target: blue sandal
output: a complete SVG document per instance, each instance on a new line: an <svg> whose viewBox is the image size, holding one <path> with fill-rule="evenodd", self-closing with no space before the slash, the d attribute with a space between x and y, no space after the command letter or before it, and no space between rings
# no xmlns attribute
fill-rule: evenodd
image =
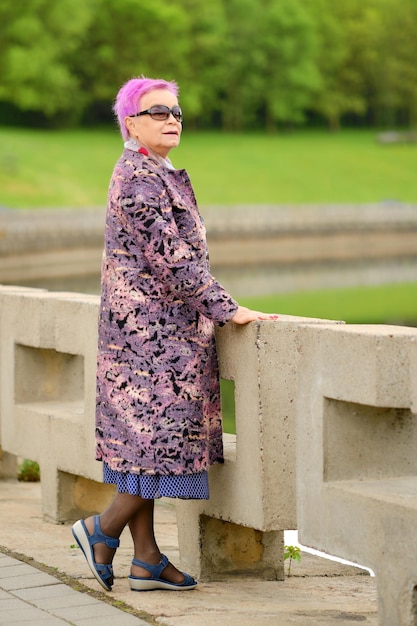
<svg viewBox="0 0 417 626"><path fill-rule="evenodd" d="M77 521L72 528L72 533L82 551L93 574L102 587L110 592L112 585L107 581L113 577L113 569L111 564L99 564L95 562L94 555L93 546L98 543L103 543L108 547L114 549L118 548L120 544L119 539L114 538L103 534L100 525L100 519L97 514L94 518L94 533L90 536L83 520Z"/></svg>
<svg viewBox="0 0 417 626"><path fill-rule="evenodd" d="M162 573L169 563L169 561L166 555L162 554L160 563L156 565L152 565L135 558L132 560L132 564L143 568L150 572L151 576L149 577L138 577L130 576L128 577L131 590L137 591L162 590L177 590L177 591L194 589L198 584L196 580L189 575L183 572L184 580L182 583L174 583L161 578Z"/></svg>

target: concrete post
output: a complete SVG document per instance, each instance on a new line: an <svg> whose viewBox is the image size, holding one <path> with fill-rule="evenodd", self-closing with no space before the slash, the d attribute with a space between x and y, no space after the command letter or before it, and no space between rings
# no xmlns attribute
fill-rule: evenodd
<svg viewBox="0 0 417 626"><path fill-rule="evenodd" d="M65 521L93 512L98 512L111 496L108 488L101 487L101 464L94 462L94 419L98 297L64 293L50 293L42 290L7 287L1 287L0 292L1 317L0 340L1 444L8 453L39 462L42 487L42 502L44 515L54 521ZM79 497L79 477L86 479L82 491L89 490L89 496ZM100 502L98 494L103 494Z"/></svg>
<svg viewBox="0 0 417 626"><path fill-rule="evenodd" d="M14 455L4 451L0 448L0 479L16 479L18 471L18 461L16 455Z"/></svg>
<svg viewBox="0 0 417 626"><path fill-rule="evenodd" d="M203 502L178 502L177 510L180 553L182 565L201 579L219 578L228 573L255 574L266 579L284 579L283 548L284 529L296 529L295 424L295 402L298 358L297 335L301 324L321 324L323 320L294 317L282 315L278 321L257 322L241 327L231 324L219 330L217 336L221 378L235 381L236 437L225 435L225 464L210 469L210 500Z"/></svg>
<svg viewBox="0 0 417 626"><path fill-rule="evenodd" d="M300 330L299 338L302 355L299 364L299 383L297 397L297 480L298 524L300 540L303 544L371 568L376 573L380 626L415 626L417 622L417 545L415 538L417 519L417 328L368 325L347 325L343 327L306 327Z"/></svg>

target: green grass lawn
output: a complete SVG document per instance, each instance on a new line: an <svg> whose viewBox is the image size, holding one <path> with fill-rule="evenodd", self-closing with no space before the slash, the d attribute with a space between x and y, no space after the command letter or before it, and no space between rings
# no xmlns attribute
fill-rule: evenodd
<svg viewBox="0 0 417 626"><path fill-rule="evenodd" d="M417 202L417 144L387 146L378 144L374 131L342 131L336 134L325 131L299 131L289 134L260 134L188 133L185 125L181 146L171 153L174 164L189 171L200 205L214 204L265 203L273 204L375 202L394 199L405 202ZM0 131L0 205L13 208L60 207L79 207L103 205L106 201L108 183L114 163L122 150L122 143L116 129L51 131L9 128L2 127Z"/></svg>
<svg viewBox="0 0 417 626"><path fill-rule="evenodd" d="M120 142L116 134L108 131L43 131L24 129L10 129L0 128L0 205L13 208L70 207L69 208L104 205L106 201L108 182L115 162L120 152Z"/></svg>
<svg viewBox="0 0 417 626"><path fill-rule="evenodd" d="M378 286L363 286L346 288L288 293L252 298L240 298L240 303L251 308L266 312L344 321L348 323L387 323L417 325L417 282L398 284L386 284Z"/></svg>
<svg viewBox="0 0 417 626"><path fill-rule="evenodd" d="M239 203L262 204L274 204L376 202L393 199L408 202L417 202L417 144L409 145L384 146L377 143L375 133L367 131L343 131L339 133L298 131L292 134L262 135L228 135L214 134L185 136L178 150L178 163L188 169L201 204L234 204Z"/></svg>

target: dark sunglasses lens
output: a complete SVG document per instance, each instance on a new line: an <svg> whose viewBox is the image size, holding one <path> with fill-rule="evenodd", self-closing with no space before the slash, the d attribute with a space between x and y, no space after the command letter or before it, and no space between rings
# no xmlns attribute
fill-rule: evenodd
<svg viewBox="0 0 417 626"><path fill-rule="evenodd" d="M154 105L149 110L150 114L153 119L160 121L168 119L171 112L175 119L180 122L182 121L182 112L179 106L174 106L171 110L169 107L162 105Z"/></svg>
<svg viewBox="0 0 417 626"><path fill-rule="evenodd" d="M154 106L150 108L150 114L153 119L158 120L165 120L169 117L170 111L168 107L160 105L156 106Z"/></svg>
<svg viewBox="0 0 417 626"><path fill-rule="evenodd" d="M172 108L172 113L175 119L179 122L183 121L182 120L182 112L180 108L181 107L176 106Z"/></svg>

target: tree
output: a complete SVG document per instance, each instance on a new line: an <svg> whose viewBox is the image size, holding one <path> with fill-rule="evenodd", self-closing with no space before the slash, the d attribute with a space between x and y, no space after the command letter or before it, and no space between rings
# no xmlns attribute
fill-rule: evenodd
<svg viewBox="0 0 417 626"><path fill-rule="evenodd" d="M81 78L83 88L88 94L91 102L105 102L110 107L116 92L124 82L135 76L146 75L171 80L184 73L189 42L187 35L188 17L180 6L174 5L167 0L154 0L144 3L134 0L97 0L94 21L86 32L81 45L73 56L73 64Z"/></svg>
<svg viewBox="0 0 417 626"><path fill-rule="evenodd" d="M369 67L374 66L376 61L379 30L377 4L375 0L368 0L364 4L363 0L341 0L337 2L333 0L307 0L306 4L314 18L318 39L318 48L317 65L321 78L321 86L312 104L312 109L322 115L333 129L339 128L342 117L348 113L363 115L367 108L368 80Z"/></svg>
<svg viewBox="0 0 417 626"><path fill-rule="evenodd" d="M318 76L314 63L314 36L313 23L300 0L236 0L228 0L225 6L227 28L220 96L220 110L225 128L233 130L259 125L259 120L272 131L279 122L303 122L303 110L310 101L312 92L318 87Z"/></svg>
<svg viewBox="0 0 417 626"><path fill-rule="evenodd" d="M378 63L372 76L372 92L369 100L376 113L376 119L379 124L385 126L391 126L397 123L406 123L410 126L417 124L417 40L415 34L415 25L417 21L417 0L402 0L400 7L395 0L380 0L381 27L378 54Z"/></svg>
<svg viewBox="0 0 417 626"><path fill-rule="evenodd" d="M199 0L176 0L178 4L188 17L187 31L184 35L188 41L188 46L185 63L178 70L176 74L181 86L181 102L186 112L185 125L197 125L201 127L210 127L213 122L213 115L218 108L219 96L228 65L226 50L226 33L227 27L223 0L213 0L203 3Z"/></svg>
<svg viewBox="0 0 417 626"><path fill-rule="evenodd" d="M303 123L304 113L310 104L313 96L320 86L320 79L316 64L316 50L317 44L313 21L300 0L264 0L261 13L262 19L259 30L259 38L261 42L263 55L263 77L264 81L262 98L264 105L266 126L272 131L277 123Z"/></svg>
<svg viewBox="0 0 417 626"><path fill-rule="evenodd" d="M133 76L144 74L174 78L177 73L184 73L185 61L189 45L187 34L188 17L182 9L165 0L154 0L148 3L141 3L136 0L61 0L55 3L48 0L31 0L26 2L25 11L13 0L2 0L0 7L1 38L0 51L0 102L7 102L24 111L40 111L48 118L59 117L60 122L80 119L84 110L93 103L104 102L110 113L112 99L120 85Z"/></svg>
<svg viewBox="0 0 417 626"><path fill-rule="evenodd" d="M92 20L93 8L91 0L61 0L57 3L46 0L32 0L26 3L24 12L19 4L13 0L2 0L0 7L1 36L0 41L0 101L9 103L23 110L41 111L48 117L64 112L69 113L79 110L82 106L83 97L79 90L79 78L68 63L68 58L77 47L83 34Z"/></svg>
<svg viewBox="0 0 417 626"><path fill-rule="evenodd" d="M186 113L186 124L207 127L222 125L227 130L265 127L272 131L278 126L303 123L307 112L325 119L336 130L348 116L370 120L386 126L398 123L417 124L417 41L414 30L417 19L417 0L259 0L153 0L146 3L135 0L27 0L23 9L17 0L0 0L0 108L10 107L26 113L29 120L50 120L56 125L76 123L83 119L111 119L111 105L118 88L130 78L141 74L178 80L181 102Z"/></svg>
<svg viewBox="0 0 417 626"><path fill-rule="evenodd" d="M224 2L225 16L225 29L223 51L222 71L219 78L217 111L221 118L223 127L228 130L240 130L255 123L258 115L260 96L264 89L264 82L262 72L263 59L262 44L259 34L259 17L261 13L259 3L252 0L228 0Z"/></svg>

